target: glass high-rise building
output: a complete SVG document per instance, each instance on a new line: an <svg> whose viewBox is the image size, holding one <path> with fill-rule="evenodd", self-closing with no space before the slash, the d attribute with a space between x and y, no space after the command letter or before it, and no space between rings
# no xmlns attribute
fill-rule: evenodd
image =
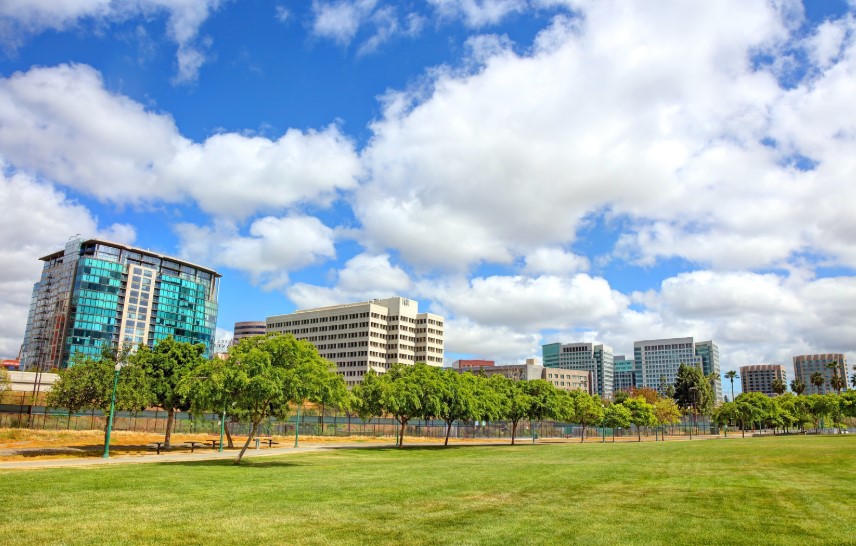
<svg viewBox="0 0 856 546"><path fill-rule="evenodd" d="M603 398L611 398L614 390L613 377L614 373L613 364L613 350L609 345L583 342L566 344L556 343L542 345L542 357L544 368L555 368L585 371L591 374L592 385L591 392L599 395Z"/></svg>
<svg viewBox="0 0 856 546"><path fill-rule="evenodd" d="M693 337L636 341L634 345L634 367L637 385L656 389L662 393L665 386L674 384L680 363L700 367L706 376L714 375L714 394L717 402L722 401L719 354L718 346L712 341L694 342Z"/></svg>
<svg viewBox="0 0 856 546"><path fill-rule="evenodd" d="M76 239L69 240L63 249L41 258L44 263L41 278L34 286L23 347L21 365L24 370L48 370L66 368L73 353L98 356L104 346L138 345L143 344L150 346L170 335L178 341L205 344L207 358L213 347L218 308L219 274L211 269L150 251L99 239Z"/></svg>

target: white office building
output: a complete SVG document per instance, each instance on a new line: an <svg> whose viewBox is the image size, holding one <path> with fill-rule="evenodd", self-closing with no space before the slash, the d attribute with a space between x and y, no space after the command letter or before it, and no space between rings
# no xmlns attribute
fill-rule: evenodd
<svg viewBox="0 0 856 546"><path fill-rule="evenodd" d="M577 370L591 373L591 394L597 394L604 398L611 398L613 393L613 378L614 374L613 361L613 348L605 344L587 343L582 342L565 344L555 343L542 346L543 365L548 368L556 368L568 370Z"/></svg>
<svg viewBox="0 0 856 546"><path fill-rule="evenodd" d="M417 301L398 297L298 311L294 313L267 317L266 322L266 332L290 333L299 339L308 340L316 346L321 356L337 364L337 372L342 375L349 387L360 383L366 372L373 370L378 373L384 373L394 363L409 364L419 362L442 367L444 352L444 317L430 313L419 313Z"/></svg>

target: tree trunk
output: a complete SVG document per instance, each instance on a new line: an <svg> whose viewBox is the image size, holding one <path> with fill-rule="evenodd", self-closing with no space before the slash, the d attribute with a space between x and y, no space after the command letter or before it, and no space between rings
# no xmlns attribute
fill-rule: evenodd
<svg viewBox="0 0 856 546"><path fill-rule="evenodd" d="M585 438L585 434L586 428L585 424L583 423L581 427L581 443L583 443Z"/></svg>
<svg viewBox="0 0 856 546"><path fill-rule="evenodd" d="M175 418L175 409L171 408L167 410L168 416L166 430L164 440L164 449L169 449L171 446L171 436Z"/></svg>
<svg viewBox="0 0 856 546"><path fill-rule="evenodd" d="M227 445L229 449L234 449L234 445L232 436L230 430L230 428L231 422L224 426L224 429L227 440Z"/></svg>
<svg viewBox="0 0 856 546"><path fill-rule="evenodd" d="M641 429L638 425L637 427L638 439L639 442L641 442Z"/></svg>
<svg viewBox="0 0 856 546"><path fill-rule="evenodd" d="M236 465L240 464L242 458L250 443L257 433L259 422L253 422L252 425L251 430L245 443L238 455L238 456L234 463Z"/></svg>
<svg viewBox="0 0 856 546"><path fill-rule="evenodd" d="M403 447L403 441L407 419L401 419L400 421L401 425L400 428L399 443L398 447L400 448Z"/></svg>
<svg viewBox="0 0 856 546"><path fill-rule="evenodd" d="M449 420L448 422L447 420L447 428L445 438L444 446L448 446L449 439L451 430L453 424L453 420Z"/></svg>
<svg viewBox="0 0 856 546"><path fill-rule="evenodd" d="M322 404L321 409L320 424L320 428L321 436L324 436L324 421L325 405Z"/></svg>
<svg viewBox="0 0 856 546"><path fill-rule="evenodd" d="M517 420L513 420L512 423L512 434L511 445L515 445L515 439L517 426L518 422Z"/></svg>

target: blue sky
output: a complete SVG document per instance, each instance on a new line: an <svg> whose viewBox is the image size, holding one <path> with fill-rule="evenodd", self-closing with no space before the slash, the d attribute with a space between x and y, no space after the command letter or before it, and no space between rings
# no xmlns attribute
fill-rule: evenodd
<svg viewBox="0 0 856 546"><path fill-rule="evenodd" d="M720 343L723 371L757 363L785 363L796 353L845 352L856 362L856 246L853 242L856 156L856 7L849 2L725 1L694 6L675 0L644 6L618 1L560 0L297 1L159 0L37 1L0 3L0 191L7 214L0 220L5 270L0 272L0 357L14 356L21 342L31 287L39 272L38 258L76 233L108 237L208 264L223 273L219 326L224 337L235 323L301 308L399 294L447 317L447 358L474 356L509 362L540 354L541 343L597 340L629 354L634 340L691 335Z"/></svg>

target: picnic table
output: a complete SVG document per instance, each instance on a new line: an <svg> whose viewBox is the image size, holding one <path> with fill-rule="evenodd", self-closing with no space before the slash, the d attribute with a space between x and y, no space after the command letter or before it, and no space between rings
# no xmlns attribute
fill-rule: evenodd
<svg viewBox="0 0 856 546"><path fill-rule="evenodd" d="M212 449L217 449L220 440L221 439L218 438L214 439L209 439L205 440L205 443L211 443L212 445Z"/></svg>
<svg viewBox="0 0 856 546"><path fill-rule="evenodd" d="M193 453L196 446L199 445L204 445L208 442L192 441L185 441L184 443L185 445L189 445L191 449L191 453Z"/></svg>
<svg viewBox="0 0 856 546"><path fill-rule="evenodd" d="M162 449L165 444L165 442L161 441L159 442L152 442L156 447L156 454L159 455Z"/></svg>
<svg viewBox="0 0 856 546"><path fill-rule="evenodd" d="M269 448L273 446L272 445L276 444L278 445L280 443L275 441L271 438L262 438L256 437L255 439L256 443L256 447L258 450L260 442L261 443L267 443Z"/></svg>

